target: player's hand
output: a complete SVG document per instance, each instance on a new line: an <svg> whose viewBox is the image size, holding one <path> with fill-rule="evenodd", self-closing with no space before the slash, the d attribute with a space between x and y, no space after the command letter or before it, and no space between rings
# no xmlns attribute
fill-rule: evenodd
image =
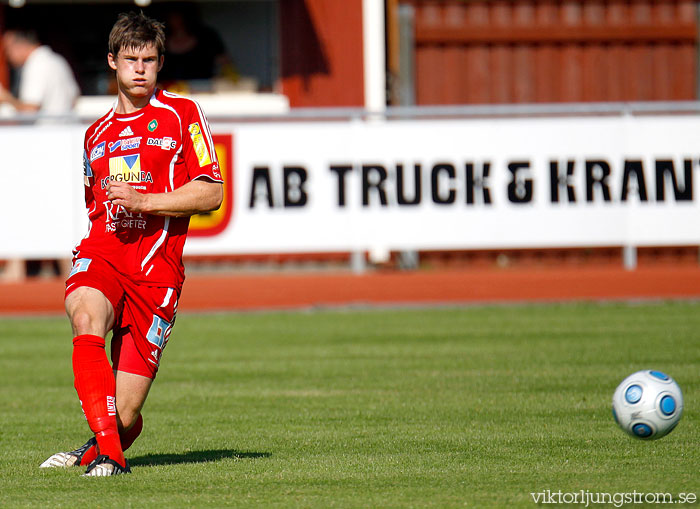
<svg viewBox="0 0 700 509"><path fill-rule="evenodd" d="M110 182L107 186L106 190L108 199L114 204L123 206L127 211L139 213L146 212L147 202L147 195L138 192L127 183L125 182Z"/></svg>

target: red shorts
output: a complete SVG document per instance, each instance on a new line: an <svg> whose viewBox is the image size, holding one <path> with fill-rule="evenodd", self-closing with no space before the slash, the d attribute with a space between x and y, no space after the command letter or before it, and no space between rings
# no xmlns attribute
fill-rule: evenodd
<svg viewBox="0 0 700 509"><path fill-rule="evenodd" d="M111 346L111 354L113 369L155 379L163 352L174 324L180 288L145 286L136 284L117 271L107 262L99 258L79 258L74 261L73 268L66 282L65 298L79 287L90 287L98 290L112 303L115 318Z"/></svg>

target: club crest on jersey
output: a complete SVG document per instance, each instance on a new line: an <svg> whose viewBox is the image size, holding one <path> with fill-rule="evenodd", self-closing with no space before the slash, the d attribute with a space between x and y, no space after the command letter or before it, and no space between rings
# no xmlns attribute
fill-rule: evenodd
<svg viewBox="0 0 700 509"><path fill-rule="evenodd" d="M97 145L91 150L89 160L90 162L94 162L95 160L100 158L104 156L105 152L105 142L103 141Z"/></svg>
<svg viewBox="0 0 700 509"><path fill-rule="evenodd" d="M188 129L200 167L211 164L211 159L198 122L196 122L189 125Z"/></svg>
<svg viewBox="0 0 700 509"><path fill-rule="evenodd" d="M150 121L147 127L150 132L154 132L157 128L158 127L158 123L156 119L154 119Z"/></svg>
<svg viewBox="0 0 700 509"><path fill-rule="evenodd" d="M140 155L138 154L113 157L109 158L109 165L110 175L101 181L102 188L104 189L110 181L125 182L132 183L153 182L151 173L142 171L141 172Z"/></svg>

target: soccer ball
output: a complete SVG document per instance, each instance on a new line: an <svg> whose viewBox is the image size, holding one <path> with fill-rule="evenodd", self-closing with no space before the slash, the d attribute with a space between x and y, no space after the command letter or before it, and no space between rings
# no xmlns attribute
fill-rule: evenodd
<svg viewBox="0 0 700 509"><path fill-rule="evenodd" d="M683 409L683 398L681 390L677 383L669 376L659 371L649 370L644 370L633 373L622 381L615 391L612 400L612 411L616 422L624 431L636 438L650 440L661 438L671 432L677 425L681 417Z"/></svg>

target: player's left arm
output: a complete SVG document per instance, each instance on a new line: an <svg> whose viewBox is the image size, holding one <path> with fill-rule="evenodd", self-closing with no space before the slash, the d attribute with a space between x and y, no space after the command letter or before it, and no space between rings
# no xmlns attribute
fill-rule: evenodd
<svg viewBox="0 0 700 509"><path fill-rule="evenodd" d="M143 213L166 216L183 217L215 210L219 208L223 200L223 183L201 179L197 179L189 182L169 193L140 193L131 187L129 183L113 181L107 185L107 197L114 204L123 206L128 211L134 213Z"/></svg>

